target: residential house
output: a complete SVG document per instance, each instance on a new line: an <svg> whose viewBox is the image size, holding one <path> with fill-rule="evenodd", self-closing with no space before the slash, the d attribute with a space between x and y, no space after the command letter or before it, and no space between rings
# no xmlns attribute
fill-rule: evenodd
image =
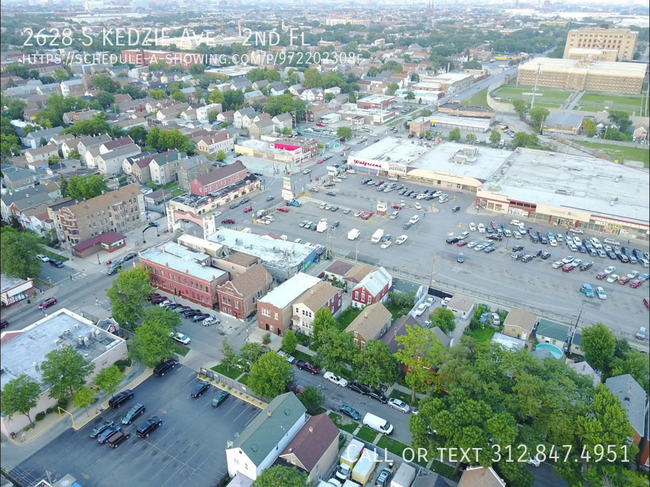
<svg viewBox="0 0 650 487"><path fill-rule="evenodd" d="M50 129L41 130L29 133L20 139L22 144L33 149L41 146L41 139L48 141L53 137L60 135L64 127L55 127Z"/></svg>
<svg viewBox="0 0 650 487"><path fill-rule="evenodd" d="M151 181L151 178L149 164L155 154L147 153L143 153L133 157L129 157L125 158L122 164L122 171L126 174L132 176L134 180L141 184L145 184Z"/></svg>
<svg viewBox="0 0 650 487"><path fill-rule="evenodd" d="M258 80L260 81L253 82L252 87L255 90L259 90L264 87L269 86L269 82L266 80Z"/></svg>
<svg viewBox="0 0 650 487"><path fill-rule="evenodd" d="M228 272L231 280L244 273L249 269L254 266L261 263L261 258L243 252L231 251L229 254L221 258L214 258L213 263L216 267L225 271ZM188 237L186 236L182 236L179 240Z"/></svg>
<svg viewBox="0 0 650 487"><path fill-rule="evenodd" d="M177 150L167 152L161 157L154 157L149 164L152 181L157 184L165 186L164 185L177 181L177 174L178 160L179 154Z"/></svg>
<svg viewBox="0 0 650 487"><path fill-rule="evenodd" d="M258 113L251 107L246 107L235 111L233 118L233 127L240 129L244 129L248 128L252 120ZM246 121L244 120L246 117Z"/></svg>
<svg viewBox="0 0 650 487"><path fill-rule="evenodd" d="M106 134L101 134L97 136L93 136L83 137L79 139L79 142L74 150L77 150L81 157L81 161L87 161L87 155L90 150L97 147L97 154L99 154L99 147L104 143L112 140L110 136ZM62 149L67 145L67 142Z"/></svg>
<svg viewBox="0 0 650 487"><path fill-rule="evenodd" d="M246 179L248 172L246 168L240 160L234 163L220 168L203 175L197 177L190 181L190 193L200 196L204 196L210 193L240 182Z"/></svg>
<svg viewBox="0 0 650 487"><path fill-rule="evenodd" d="M540 318L537 325L536 332L536 338L541 343L549 343L563 350L569 338L570 327L547 319Z"/></svg>
<svg viewBox="0 0 650 487"><path fill-rule="evenodd" d="M338 459L339 448L338 444L340 431L327 414L321 414L310 418L297 434L283 450L279 457L285 464L295 466L308 473L307 483L312 486L318 479L326 476Z"/></svg>
<svg viewBox="0 0 650 487"><path fill-rule="evenodd" d="M593 369L585 360L581 362L576 362L568 365L568 367L576 371L580 375L584 376L589 377L592 381L594 388L601 383L601 378L600 374Z"/></svg>
<svg viewBox="0 0 650 487"><path fill-rule="evenodd" d="M299 98L304 101L311 103L319 101L322 101L324 97L323 92L321 88L313 88L311 89L306 89L300 94Z"/></svg>
<svg viewBox="0 0 650 487"><path fill-rule="evenodd" d="M165 190L164 188L159 188L161 189L144 194L144 198L145 206L148 209L158 206L162 206L168 201L172 199L173 195L172 191Z"/></svg>
<svg viewBox="0 0 650 487"><path fill-rule="evenodd" d="M129 117L115 124L116 126L125 130L128 130L135 127L141 127L148 128L148 122L146 118L142 117Z"/></svg>
<svg viewBox="0 0 650 487"><path fill-rule="evenodd" d="M648 140L648 126L645 124L641 123L634 126L633 139L635 142L646 141Z"/></svg>
<svg viewBox="0 0 650 487"><path fill-rule="evenodd" d="M498 476L492 467L468 467L463 472L457 487L506 487L506 482Z"/></svg>
<svg viewBox="0 0 650 487"><path fill-rule="evenodd" d="M329 308L333 316L336 316L342 308L343 292L341 288L336 287L325 281L321 281L301 296L293 303L292 328L307 335L311 335L313 331L313 323L314 317L317 311L325 307Z"/></svg>
<svg viewBox="0 0 650 487"><path fill-rule="evenodd" d="M358 347L359 353L364 349L368 341L381 339L385 334L390 326L392 319L392 315L381 302L377 302L366 307L344 331L353 335L353 344Z"/></svg>
<svg viewBox="0 0 650 487"><path fill-rule="evenodd" d="M321 280L317 277L300 272L283 283L271 291L257 302L257 307L258 327L271 333L283 336L286 330L290 328L293 309L292 308L293 304L299 297L313 289Z"/></svg>
<svg viewBox="0 0 650 487"><path fill-rule="evenodd" d="M197 150L203 153L216 155L220 151L224 151L226 154L234 150L234 148L236 137L229 132L225 131L214 135L210 135L202 138L197 142Z"/></svg>
<svg viewBox="0 0 650 487"><path fill-rule="evenodd" d="M222 112L222 104L218 103L212 103L210 104L196 108L196 114L197 120L208 120L210 112Z"/></svg>
<svg viewBox="0 0 650 487"><path fill-rule="evenodd" d="M270 87L269 94L273 96L276 96L284 94L288 88L287 87L284 83L280 82L275 82L270 84Z"/></svg>
<svg viewBox="0 0 650 487"><path fill-rule="evenodd" d="M401 348L397 341L398 337L407 335L407 325L421 327L422 325L418 320L410 314L399 318L394 322L390 331L383 336L382 341L388 346L392 353L394 353ZM438 327L435 327L430 329L437 337L442 345L446 348L453 346L454 342L453 338L446 334Z"/></svg>
<svg viewBox="0 0 650 487"><path fill-rule="evenodd" d="M584 350L582 350L581 346L582 330L576 328L571 339L570 352L575 355L583 357L585 356Z"/></svg>
<svg viewBox="0 0 650 487"><path fill-rule="evenodd" d="M234 126L234 116L236 112L232 110L228 110L219 114L217 117L217 121L221 123L232 123Z"/></svg>
<svg viewBox="0 0 650 487"><path fill-rule="evenodd" d="M28 210L50 202L54 199L44 185L39 185L24 191L5 192L0 196L1 206L1 214L2 218L6 223L13 215L22 223L22 214ZM33 172L23 169L17 169L13 171L6 170L4 179L6 184L10 175L14 178L7 187L13 190L33 183L35 176ZM12 184L16 184L15 188Z"/></svg>
<svg viewBox="0 0 650 487"><path fill-rule="evenodd" d="M336 260L324 271L326 278L335 282L344 282L345 277L347 273L353 269L355 265L344 261Z"/></svg>
<svg viewBox="0 0 650 487"><path fill-rule="evenodd" d="M62 134L53 137L49 139L48 143L51 143L56 145L60 148L66 142L67 142L71 141L75 139L75 136L71 134Z"/></svg>
<svg viewBox="0 0 650 487"><path fill-rule="evenodd" d="M58 146L54 144L49 144L47 145L28 150L24 153L27 163L37 163L42 161L46 166L51 157L59 157Z"/></svg>
<svg viewBox="0 0 650 487"><path fill-rule="evenodd" d="M74 96L78 96L84 94L85 90L83 79L79 78L76 78L61 82L60 86L62 97Z"/></svg>
<svg viewBox="0 0 650 487"><path fill-rule="evenodd" d="M516 308L512 308L504 321L503 334L526 341L530 340L532 333L537 321L537 317L533 314L522 309Z"/></svg>
<svg viewBox="0 0 650 487"><path fill-rule="evenodd" d="M625 411L633 430L633 443L638 447L642 444L646 431L645 426L648 415L648 409L647 396L644 390L634 378L629 373L606 379L605 385L610 392L618 398L622 407Z"/></svg>
<svg viewBox="0 0 650 487"><path fill-rule="evenodd" d="M252 85L250 81L243 79L239 80L238 80L231 82L229 86L228 84L228 89L231 90L238 90L243 91L250 86L251 87L253 86Z"/></svg>
<svg viewBox="0 0 650 487"><path fill-rule="evenodd" d="M170 120L179 117L182 112L190 108L188 103L178 103L165 108L161 109L157 111L156 115L156 119L161 122Z"/></svg>
<svg viewBox="0 0 650 487"><path fill-rule="evenodd" d="M79 111L77 112L73 111L64 113L62 117L63 122L68 125L73 124L79 121L91 120L93 116L100 113L98 110L87 110L83 111Z"/></svg>
<svg viewBox="0 0 650 487"><path fill-rule="evenodd" d="M226 450L226 454L228 473L230 477L241 475L253 481L266 469L269 468L306 423L306 409L293 393L289 392L275 397L263 411L255 417Z"/></svg>
<svg viewBox="0 0 650 487"><path fill-rule="evenodd" d="M262 92L258 90L254 90L250 92L244 93L244 102L250 104L257 102L262 105L266 103L266 98Z"/></svg>
<svg viewBox="0 0 650 487"><path fill-rule="evenodd" d="M183 190L190 191L190 181L208 173L212 170L212 166L205 156L201 154L195 156L183 158L178 161L177 173L179 185Z"/></svg>
<svg viewBox="0 0 650 487"><path fill-rule="evenodd" d="M193 121L197 120L197 118L196 109L192 108L189 108L180 113L179 118L180 118L186 121Z"/></svg>
<svg viewBox="0 0 650 487"><path fill-rule="evenodd" d="M464 319L470 318L474 308L475 302L474 300L468 297L457 294L455 294L448 303L447 308L453 312L456 317Z"/></svg>
<svg viewBox="0 0 650 487"><path fill-rule="evenodd" d="M221 312L228 314L239 319L246 319L252 312L257 310L257 301L263 297L269 290L273 280L271 276L265 268L261 265L256 265L249 269L244 273L236 277L231 281L225 283L217 288L219 308Z"/></svg>
<svg viewBox="0 0 650 487"><path fill-rule="evenodd" d="M113 150L100 154L95 160L98 170L103 174L110 174L114 175L120 173L122 170L123 163L126 158L134 156L142 152L141 151L140 147L133 143L127 145L121 146Z"/></svg>
<svg viewBox="0 0 650 487"><path fill-rule="evenodd" d="M293 117L288 113L283 113L279 115L272 118L273 123L277 132L281 133L283 130L288 128L290 131L293 127Z"/></svg>
<svg viewBox="0 0 650 487"><path fill-rule="evenodd" d="M357 284L353 287L352 294L352 306L359 308L375 303L386 301L388 297L388 293L392 285L392 277L382 266L367 275Z"/></svg>
<svg viewBox="0 0 650 487"><path fill-rule="evenodd" d="M266 118L253 123L249 126L249 130L250 136L254 138L259 139L264 135L268 135L274 133L275 125L271 119Z"/></svg>
<svg viewBox="0 0 650 487"><path fill-rule="evenodd" d="M374 271L374 269L372 266L365 264L357 264L352 267L352 269L347 272L344 277L345 281L353 284L357 284L362 281L365 277Z"/></svg>
<svg viewBox="0 0 650 487"><path fill-rule="evenodd" d="M500 333L496 332L491 339L491 343L500 345L503 348L509 351L517 351L527 346L527 344L524 340Z"/></svg>
<svg viewBox="0 0 650 487"><path fill-rule="evenodd" d="M294 96L300 97L300 96L305 90L305 88L300 84L296 84L291 86L288 88L290 94Z"/></svg>

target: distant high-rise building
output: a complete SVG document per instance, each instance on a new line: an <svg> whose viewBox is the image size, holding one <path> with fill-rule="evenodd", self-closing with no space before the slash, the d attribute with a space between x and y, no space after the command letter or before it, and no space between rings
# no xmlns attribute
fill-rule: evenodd
<svg viewBox="0 0 650 487"><path fill-rule="evenodd" d="M569 31L565 47L564 58L568 59L576 57L570 51L578 49L595 49L603 51L616 51L616 61L628 61L632 60L635 51L638 34L627 29L612 29L587 27Z"/></svg>

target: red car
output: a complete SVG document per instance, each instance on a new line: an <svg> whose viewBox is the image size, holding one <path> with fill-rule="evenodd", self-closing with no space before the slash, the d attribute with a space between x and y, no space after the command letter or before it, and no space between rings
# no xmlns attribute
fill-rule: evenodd
<svg viewBox="0 0 650 487"><path fill-rule="evenodd" d="M232 219L226 219L221 221L222 224L233 224L236 222Z"/></svg>
<svg viewBox="0 0 650 487"><path fill-rule="evenodd" d="M596 279L601 280L605 279L606 275L607 276L604 272L601 272L596 275Z"/></svg>
<svg viewBox="0 0 650 487"><path fill-rule="evenodd" d="M650 308L650 304L648 300L649 299L644 298L643 301L643 303L646 308Z"/></svg>
<svg viewBox="0 0 650 487"><path fill-rule="evenodd" d="M319 122L320 123L316 123L316 126L320 127L324 127L324 124Z"/></svg>
<svg viewBox="0 0 650 487"><path fill-rule="evenodd" d="M562 267L563 272L571 272L574 268L574 266L567 264Z"/></svg>
<svg viewBox="0 0 650 487"><path fill-rule="evenodd" d="M299 360L296 364L297 368L310 372L313 376L319 373L319 367L315 365L310 362L302 361L304 360Z"/></svg>
<svg viewBox="0 0 650 487"><path fill-rule="evenodd" d="M252 211L253 209L252 207L248 207L243 210L244 213L248 213Z"/></svg>
<svg viewBox="0 0 650 487"><path fill-rule="evenodd" d="M391 206L393 207L392 208L396 210L401 210L404 208L400 205L396 204Z"/></svg>
<svg viewBox="0 0 650 487"><path fill-rule="evenodd" d="M288 209L284 207L280 207L279 209L278 207L278 211L285 213L289 213L289 209Z"/></svg>
<svg viewBox="0 0 650 487"><path fill-rule="evenodd" d="M318 160L316 164L320 164L324 163L324 160L322 159L320 160Z"/></svg>
<svg viewBox="0 0 650 487"><path fill-rule="evenodd" d="M56 304L57 303L57 299L53 297L50 297L41 302L38 306L39 309L46 309Z"/></svg>
<svg viewBox="0 0 650 487"><path fill-rule="evenodd" d="M463 240L462 240L457 243L458 248L459 247L463 247L463 246L467 245L467 242Z"/></svg>
<svg viewBox="0 0 650 487"><path fill-rule="evenodd" d="M630 280L630 278L626 276L623 276L619 278L618 283L622 285L623 285L627 284Z"/></svg>
<svg viewBox="0 0 650 487"><path fill-rule="evenodd" d="M630 287L633 288L637 288L641 286L642 282L641 280L635 279L630 282Z"/></svg>

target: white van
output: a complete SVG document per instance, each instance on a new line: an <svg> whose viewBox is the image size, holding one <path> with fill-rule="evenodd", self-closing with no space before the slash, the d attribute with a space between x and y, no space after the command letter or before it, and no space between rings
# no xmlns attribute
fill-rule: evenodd
<svg viewBox="0 0 650 487"><path fill-rule="evenodd" d="M603 240L603 244L604 243L611 246L615 246L620 245L618 241L616 239L607 237Z"/></svg>
<svg viewBox="0 0 650 487"><path fill-rule="evenodd" d="M378 432L383 434L390 435L393 431L393 426L386 420L382 418L371 413L366 413L363 419L363 425L367 426L372 429Z"/></svg>

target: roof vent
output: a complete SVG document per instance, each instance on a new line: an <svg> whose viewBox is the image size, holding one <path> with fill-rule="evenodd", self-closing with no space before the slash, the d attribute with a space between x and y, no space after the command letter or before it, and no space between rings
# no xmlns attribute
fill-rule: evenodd
<svg viewBox="0 0 650 487"><path fill-rule="evenodd" d="M309 428L309 432L312 433L313 433L314 430L313 427L310 426Z"/></svg>
<svg viewBox="0 0 650 487"><path fill-rule="evenodd" d="M267 416L270 418L272 416L272 412L269 408L267 411Z"/></svg>

